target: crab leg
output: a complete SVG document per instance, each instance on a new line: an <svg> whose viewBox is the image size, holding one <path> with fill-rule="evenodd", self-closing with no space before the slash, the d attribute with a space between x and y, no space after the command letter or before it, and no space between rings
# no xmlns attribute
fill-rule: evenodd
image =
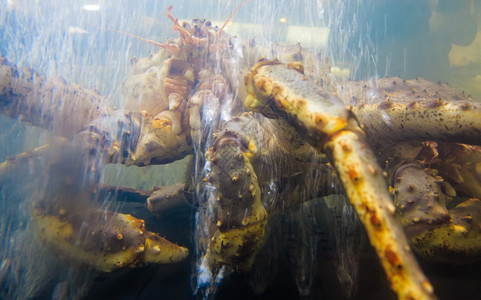
<svg viewBox="0 0 481 300"><path fill-rule="evenodd" d="M237 266L240 270L249 270L253 261L257 249L263 240L265 228L267 221L267 213L261 202L261 194L256 174L251 163L251 159L255 154L255 149L243 136L227 129L218 135L212 148L208 151L207 156L211 165L211 171L205 180L215 187L210 204L218 211L216 225L217 229L212 235L204 261L207 265L209 270L215 269L219 266L224 264Z"/></svg>
<svg viewBox="0 0 481 300"><path fill-rule="evenodd" d="M175 209L181 207L186 206L188 202L187 198L189 191L188 187L186 183L176 183L178 184L167 186L157 187L146 200L146 205L149 210L160 215L170 213Z"/></svg>
<svg viewBox="0 0 481 300"><path fill-rule="evenodd" d="M401 103L390 101L385 101L379 104L365 105L355 109L355 113L367 133L371 145L385 144L390 141L423 140L436 140L453 141L470 144L480 144L479 136L481 133L481 106L473 101L468 100L449 102L438 99L430 101L413 101L409 103Z"/></svg>
<svg viewBox="0 0 481 300"><path fill-rule="evenodd" d="M0 163L0 183L2 183L6 180L10 180L14 177L19 176L19 178L22 178L31 172L32 172L32 169L39 168L41 165L41 157L45 152L49 150L49 145L42 145L26 152L24 152L12 157L8 157L6 161ZM57 143L67 143L67 141L63 139L59 139L54 142Z"/></svg>
<svg viewBox="0 0 481 300"><path fill-rule="evenodd" d="M268 117L282 116L310 143L320 151L326 153L340 177L347 194L368 234L371 243L377 252L391 285L400 299L434 299L433 288L420 269L412 253L402 228L394 214L395 210L382 173L374 155L367 145L365 136L352 112L345 107L339 99L308 80L304 75L296 70L287 68L276 61L260 61L245 78L248 94L244 105L251 110L259 112Z"/></svg>
<svg viewBox="0 0 481 300"><path fill-rule="evenodd" d="M111 110L107 104L107 100L96 93L76 85L68 84L63 78L47 78L27 68L19 69L14 65L8 62L4 57L0 57L0 112L12 118L21 118L31 124L51 131L56 134L70 139L82 129L89 122L107 113Z"/></svg>

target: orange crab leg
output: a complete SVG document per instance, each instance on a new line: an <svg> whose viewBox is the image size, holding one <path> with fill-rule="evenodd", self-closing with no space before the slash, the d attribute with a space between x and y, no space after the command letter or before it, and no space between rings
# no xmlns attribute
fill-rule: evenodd
<svg viewBox="0 0 481 300"><path fill-rule="evenodd" d="M259 112L268 117L277 117L282 116L297 130L299 134L318 150L326 154L339 175L348 196L367 232L371 243L377 252L393 290L397 293L400 299L434 299L433 288L422 272L410 248L401 226L394 215L395 210L381 169L378 165L374 154L369 148L363 131L354 115L338 98L307 79L302 73L295 69L288 68L277 61L264 61L258 63L245 78L248 94L245 105L248 109Z"/></svg>

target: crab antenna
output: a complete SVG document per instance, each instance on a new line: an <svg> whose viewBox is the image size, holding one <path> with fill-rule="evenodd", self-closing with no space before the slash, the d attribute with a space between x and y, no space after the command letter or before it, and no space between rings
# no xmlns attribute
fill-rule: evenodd
<svg viewBox="0 0 481 300"><path fill-rule="evenodd" d="M216 34L220 35L222 31L227 24L230 20L237 12L247 1L248 0L244 0L234 11L227 19L223 24L220 29L218 33Z"/></svg>
<svg viewBox="0 0 481 300"><path fill-rule="evenodd" d="M103 27L102 29L108 31L110 31L126 35L134 38L144 42L150 45L151 45L162 48L166 48L166 45L161 43L156 42L152 40L146 39L144 38L131 33L125 32L119 30L108 28Z"/></svg>

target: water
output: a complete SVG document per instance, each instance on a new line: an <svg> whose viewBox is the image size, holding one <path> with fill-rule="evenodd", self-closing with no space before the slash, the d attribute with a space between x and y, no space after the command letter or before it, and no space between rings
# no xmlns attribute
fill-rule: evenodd
<svg viewBox="0 0 481 300"><path fill-rule="evenodd" d="M278 125L258 116L237 125L225 122L245 110L238 100L244 97L243 77L249 68L242 69L246 59L252 63L260 56L272 58L295 52L299 44L326 64L305 65L314 74L325 74L329 63L331 74L323 78L326 89L334 90L339 83L350 80L376 80L381 77L399 76L405 79L421 77L431 81L448 82L471 95L474 100L481 99L481 0L396 1L374 0L339 1L332 0L258 1L248 0L226 25L225 31L240 38L231 42L232 55L213 64L210 73L228 75L230 82L224 92L211 96L202 106L202 126L191 132L194 158L181 160L163 166L127 167L121 164L105 164L103 155L87 155L76 148L65 150L50 131L28 126L16 114L13 119L2 116L0 160L49 143L49 150L20 163L5 175L1 173L0 274L2 297L9 299L82 298L95 299L109 297L132 299L213 297L228 298L252 297L255 292L265 298L286 296L290 298L302 296L340 298L392 297L380 267L355 214L330 170L320 167L325 161L323 157L310 153L305 158L311 164L301 167L279 151L255 161L254 168L259 177L263 204L271 216L266 227L265 241L254 260L253 271L241 276L230 265L211 269L204 258L215 227L217 186L203 183L213 167L203 156L214 144L214 135L227 127L245 133L257 142L258 149L267 149L270 136L278 139L282 146L295 144L297 140L284 140ZM207 19L219 27L243 1L108 1L9 0L0 3L0 54L19 68L29 67L50 78L63 77L67 81L95 91L109 100L109 106L122 110L133 102L122 91L123 82L132 75L132 58L154 56L160 49L113 29L162 43L178 38L178 32L172 30L173 24L165 15L169 5L173 4L172 15L180 20ZM39 202L57 208L56 199L63 205L75 205L77 211L87 211L93 207L130 214L145 220L148 229L189 248L190 256L185 262L173 265L156 265L102 274L84 266L66 265L60 254L50 251L39 243L32 218ZM186 180L192 186L184 198L173 212L152 214L142 203L153 187L172 185ZM467 298L477 289L468 283L480 279L469 275L462 281L448 277L459 269L449 269L433 279L436 287L452 296L455 284L463 286ZM64 106L42 107L39 113L45 115L66 111ZM59 133L65 126L54 117L50 130ZM336 194L320 199L319 185ZM131 188L141 192L140 200L133 194L115 187ZM257 46L249 54L242 52L241 44ZM227 85L212 81L208 85L221 89ZM118 135L135 130L120 128ZM298 203L290 207L286 199Z"/></svg>

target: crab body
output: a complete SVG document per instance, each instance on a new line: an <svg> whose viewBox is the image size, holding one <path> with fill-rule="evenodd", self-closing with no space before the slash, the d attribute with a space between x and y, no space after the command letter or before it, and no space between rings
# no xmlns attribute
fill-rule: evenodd
<svg viewBox="0 0 481 300"><path fill-rule="evenodd" d="M298 47L291 53L247 45L204 20L180 24L170 13L170 7L167 13L180 37L165 44L154 43L161 50L147 58L133 60L133 71L122 88L128 103L122 110L111 108L104 97L59 79L49 79L30 70L20 70L2 58L0 62L0 111L11 118L21 115L25 120L66 138L62 143L39 148L30 155L22 154L0 166L3 175L38 156L47 165L43 167L49 175L44 193L35 199L31 214L39 241L54 253L61 253L65 261L104 272L151 263L173 263L185 259L188 251L144 229L143 221L127 215L114 212L90 199L96 197L97 172L103 165L113 163L141 166L167 163L195 154L193 173L187 183L154 191L146 202L150 210L172 210L172 205L159 204L161 200L181 203L187 192L196 192L197 290L209 297L227 269L250 273L269 233L268 225L271 218L308 200L336 192L331 182L339 180L364 227L385 271L391 287L401 299L435 298L432 287L419 268L408 242L421 254L435 259L447 247L442 260L461 254L469 262L479 254L479 199L472 199L447 209L447 198L454 198L456 188L473 197L479 198L479 148L456 143L476 144L481 130L480 108L471 100L449 87L420 80L381 79L376 88L364 83L347 83L338 87L324 65L311 54ZM310 178L312 168L333 170L335 179L323 177ZM84 177L87 182L78 185L84 190L77 193L67 192ZM445 142L441 156L430 141ZM72 159L72 173L61 169L66 159ZM60 161L47 154L55 148L60 152ZM458 177L449 179L448 169L458 170ZM451 162L457 154L464 159L456 165ZM405 146L394 151L397 142L406 142ZM423 131L416 130L420 122L424 122ZM453 234L457 240L447 242ZM280 59L270 61L262 56ZM310 191L300 196L299 190ZM460 150L473 149L472 153Z"/></svg>

